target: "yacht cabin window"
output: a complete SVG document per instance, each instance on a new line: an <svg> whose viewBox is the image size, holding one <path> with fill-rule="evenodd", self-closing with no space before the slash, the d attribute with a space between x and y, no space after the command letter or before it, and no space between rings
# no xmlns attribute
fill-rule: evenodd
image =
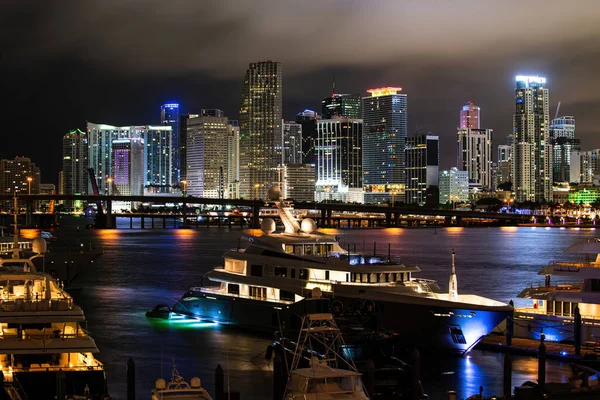
<svg viewBox="0 0 600 400"><path fill-rule="evenodd" d="M330 271L326 270L325 273L325 280L329 280L330 278Z"/></svg>
<svg viewBox="0 0 600 400"><path fill-rule="evenodd" d="M309 278L309 274L308 269L300 269L299 272L299 279L306 280L310 279Z"/></svg>
<svg viewBox="0 0 600 400"><path fill-rule="evenodd" d="M250 275L253 276L258 277L262 277L263 270L263 266L262 265L258 265L252 264L250 270Z"/></svg>
<svg viewBox="0 0 600 400"><path fill-rule="evenodd" d="M292 279L295 279L296 275L295 277L296 273L296 269L294 268L290 268L290 275Z"/></svg>
<svg viewBox="0 0 600 400"><path fill-rule="evenodd" d="M277 266L274 269L274 275L276 276L287 277L288 273L287 271L287 267L283 267Z"/></svg>
<svg viewBox="0 0 600 400"><path fill-rule="evenodd" d="M235 284L229 283L228 286L228 293L231 294L235 294L239 295L240 291L240 289L239 284Z"/></svg>

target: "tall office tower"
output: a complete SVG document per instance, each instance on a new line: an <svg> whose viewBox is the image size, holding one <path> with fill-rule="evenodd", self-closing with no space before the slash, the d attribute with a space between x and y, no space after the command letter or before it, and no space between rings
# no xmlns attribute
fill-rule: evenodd
<svg viewBox="0 0 600 400"><path fill-rule="evenodd" d="M498 185L508 182L512 182L511 171L512 150L512 146L507 144L508 145L498 145L497 152L498 150L497 163L497 173L496 180Z"/></svg>
<svg viewBox="0 0 600 400"><path fill-rule="evenodd" d="M302 158L304 163L312 164L316 165L317 161L315 149L315 144L317 139L316 126L316 121L321 118L318 113L312 110L306 109L305 110L297 114L295 118L295 122L301 124L302 128Z"/></svg>
<svg viewBox="0 0 600 400"><path fill-rule="evenodd" d="M227 197L233 199L240 198L239 187L239 125L237 120L228 120L227 153L227 180L228 184Z"/></svg>
<svg viewBox="0 0 600 400"><path fill-rule="evenodd" d="M283 166L284 174L284 198L296 201L303 201L310 202L314 201L315 191L315 164L286 164Z"/></svg>
<svg viewBox="0 0 600 400"><path fill-rule="evenodd" d="M144 139L139 138L119 139L113 140L112 145L113 161L112 172L112 177L113 181L109 193L113 195L135 196L144 194L144 179L145 175L144 152ZM115 202L114 208L119 209L127 209L131 210L136 207L137 202Z"/></svg>
<svg viewBox="0 0 600 400"><path fill-rule="evenodd" d="M552 152L549 133L549 95L545 78L532 76L516 76L514 128L515 139L513 145L512 160L513 189L516 193L516 201L534 201L539 202L543 200L552 201Z"/></svg>
<svg viewBox="0 0 600 400"><path fill-rule="evenodd" d="M364 127L363 142L363 165L365 196L365 202L369 203L376 202L385 202L389 200L392 194L403 191L405 183L405 150L407 134L407 94L400 94L401 88L397 87L387 87L367 90L370 96L362 98L362 111Z"/></svg>
<svg viewBox="0 0 600 400"><path fill-rule="evenodd" d="M460 112L460 120L459 129L469 129L467 128L476 129L480 129L480 107L474 104L469 100L462 108Z"/></svg>
<svg viewBox="0 0 600 400"><path fill-rule="evenodd" d="M298 123L287 121L289 122L282 121L282 164L302 164L302 125Z"/></svg>
<svg viewBox="0 0 600 400"><path fill-rule="evenodd" d="M459 169L468 172L469 182L473 184L480 185L482 188L490 190L492 187L491 171L492 157L492 135L493 131L490 129L476 129L470 128L462 129L458 129L457 165Z"/></svg>
<svg viewBox="0 0 600 400"><path fill-rule="evenodd" d="M407 138L406 153L406 175L405 202L408 204L417 204L422 205L426 203L428 191L432 186L438 186L439 162L439 137L429 134L420 134L416 136Z"/></svg>
<svg viewBox="0 0 600 400"><path fill-rule="evenodd" d="M64 135L62 143L63 145L62 153L63 157L62 162L62 185L59 190L61 194L71 194L76 195L87 194L88 180L88 143L87 134L79 129L75 129ZM69 201L64 203L68 210L80 209L82 205L81 201L75 202Z"/></svg>
<svg viewBox="0 0 600 400"><path fill-rule="evenodd" d="M265 61L250 64L245 77L241 98L240 107L240 189L241 197L251 197L257 195L264 198L272 185L281 181L280 177L281 155L282 87L282 66L281 62Z"/></svg>
<svg viewBox="0 0 600 400"><path fill-rule="evenodd" d="M511 155L512 147L509 145L498 145L497 149L498 153L498 155L497 159L499 163L502 162L507 161L511 159Z"/></svg>
<svg viewBox="0 0 600 400"><path fill-rule="evenodd" d="M317 175L315 201L329 200L337 200L347 202L362 202L363 198L362 150L363 134L363 122L359 119L350 119L338 117L334 119L317 121L317 141L315 146L317 154Z"/></svg>
<svg viewBox="0 0 600 400"><path fill-rule="evenodd" d="M172 130L172 173L171 181L174 185L180 181L180 156L179 152L180 146L179 140L180 130L180 111L179 104L175 103L168 103L161 106L161 125L166 125L171 126Z"/></svg>
<svg viewBox="0 0 600 400"><path fill-rule="evenodd" d="M569 182L584 183L593 183L594 175L600 174L600 149L596 149L592 150L584 151L577 150L573 150L570 155L570 176Z"/></svg>
<svg viewBox="0 0 600 400"><path fill-rule="evenodd" d="M439 203L444 204L462 202L467 202L469 199L469 180L467 171L460 171L456 168L452 168L452 169L439 172Z"/></svg>
<svg viewBox="0 0 600 400"><path fill-rule="evenodd" d="M179 131L178 140L179 145L180 179L179 184L186 179L187 151L186 145L187 139L187 121L191 115L197 118L198 114L181 114L180 117ZM174 184L178 184L178 182L173 182Z"/></svg>
<svg viewBox="0 0 600 400"><path fill-rule="evenodd" d="M216 198L225 198L225 192L228 187L228 143L229 129L228 120L220 110L202 110L203 112L197 116L191 116L187 121L187 193L195 197Z"/></svg>
<svg viewBox="0 0 600 400"><path fill-rule="evenodd" d="M32 162L30 158L18 156L11 160L5 159L0 160L0 189L2 194L12 194L16 193L25 194L38 194L40 186L40 169Z"/></svg>
<svg viewBox="0 0 600 400"><path fill-rule="evenodd" d="M131 139L138 138L143 139L144 145L145 174L144 181L144 187L146 192L170 192L172 187L172 126L155 126L151 125L118 127L104 124L87 123L89 149L88 154L88 166L94 169L100 193L106 194L109 190L105 180L112 176L113 157L112 150L112 141L120 139ZM88 193L93 193L90 185L88 183Z"/></svg>
<svg viewBox="0 0 600 400"><path fill-rule="evenodd" d="M553 152L553 182L570 182L570 177L571 153L576 150L580 149L580 139L575 139L575 119L571 116L564 116L553 119L550 125L550 135Z"/></svg>
<svg viewBox="0 0 600 400"><path fill-rule="evenodd" d="M338 94L334 93L329 97L322 99L322 115L323 119L331 119L335 117L341 117L355 119L361 118L361 98L360 94Z"/></svg>

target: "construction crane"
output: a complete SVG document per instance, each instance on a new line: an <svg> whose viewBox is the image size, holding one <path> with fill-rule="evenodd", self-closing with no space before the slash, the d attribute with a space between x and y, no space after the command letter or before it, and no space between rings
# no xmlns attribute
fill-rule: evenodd
<svg viewBox="0 0 600 400"><path fill-rule="evenodd" d="M553 119L557 119L558 117L561 104L561 101L559 101L557 107L555 115L555 118Z"/></svg>

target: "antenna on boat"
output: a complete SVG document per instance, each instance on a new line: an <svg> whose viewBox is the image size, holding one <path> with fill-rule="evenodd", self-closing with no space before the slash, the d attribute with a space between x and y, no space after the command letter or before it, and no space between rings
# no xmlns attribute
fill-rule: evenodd
<svg viewBox="0 0 600 400"><path fill-rule="evenodd" d="M449 300L452 301L458 301L457 276L456 278L455 267L455 251L456 250L452 249L452 267L449 282Z"/></svg>
<svg viewBox="0 0 600 400"><path fill-rule="evenodd" d="M15 189L13 201L13 206L14 214L13 212L14 220L14 231L13 254L11 258L16 259L20 258L19 255L18 232L19 234L18 225L18 205L17 192Z"/></svg>

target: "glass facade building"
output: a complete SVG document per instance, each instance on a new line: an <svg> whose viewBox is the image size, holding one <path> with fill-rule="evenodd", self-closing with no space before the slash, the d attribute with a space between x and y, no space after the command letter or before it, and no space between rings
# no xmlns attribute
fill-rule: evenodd
<svg viewBox="0 0 600 400"><path fill-rule="evenodd" d="M474 129L470 128L462 129L458 128L457 165L460 170L467 171L470 183L479 185L483 188L489 190L493 188L492 181L492 129Z"/></svg>
<svg viewBox="0 0 600 400"><path fill-rule="evenodd" d="M362 98L362 111L364 127L363 142L363 170L365 198L365 202L387 202L390 198L391 194L403 191L405 183L405 152L407 133L407 95L400 93L401 88L390 87L367 90L370 96Z"/></svg>
<svg viewBox="0 0 600 400"><path fill-rule="evenodd" d="M260 197L264 197L272 185L282 181L280 171L282 157L281 153L282 105L282 66L281 62L265 61L250 64L245 76L240 103L240 193L242 197L250 197L257 193Z"/></svg>
<svg viewBox="0 0 600 400"><path fill-rule="evenodd" d="M180 111L179 104L175 103L168 103L161 106L161 125L167 125L172 127L172 140L171 138L172 145L172 176L171 180L173 184L177 184L180 180L180 156L179 152L180 146L179 140L180 132Z"/></svg>
<svg viewBox="0 0 600 400"><path fill-rule="evenodd" d="M302 164L302 125L298 123L282 121L282 153L283 157L282 164Z"/></svg>
<svg viewBox="0 0 600 400"><path fill-rule="evenodd" d="M227 152L227 174L228 190L227 197L236 199L240 197L239 188L239 124L237 120L230 120L228 123Z"/></svg>
<svg viewBox="0 0 600 400"><path fill-rule="evenodd" d="M440 171L438 180L439 186L439 203L442 204L465 202L469 202L469 180L467 171L461 171L456 168L453 168L449 170Z"/></svg>
<svg viewBox="0 0 600 400"><path fill-rule="evenodd" d="M322 100L322 119L331 119L335 117L341 117L355 119L361 119L361 98L360 94L334 94L330 97L328 97Z"/></svg>
<svg viewBox="0 0 600 400"><path fill-rule="evenodd" d="M62 143L63 147L62 174L62 183L60 190L60 194L87 194L88 184L88 138L86 132L76 129L64 135Z"/></svg>
<svg viewBox="0 0 600 400"><path fill-rule="evenodd" d="M284 167L284 198L296 201L303 201L310 202L314 201L315 191L315 164L286 164Z"/></svg>
<svg viewBox="0 0 600 400"><path fill-rule="evenodd" d="M459 129L469 129L467 128L476 129L480 129L480 107L474 104L469 100L462 108L460 112L460 118Z"/></svg>
<svg viewBox="0 0 600 400"><path fill-rule="evenodd" d="M574 150L579 150L581 141L575 138L575 119L571 116L564 116L553 119L550 125L550 134L553 152L553 182L570 182L570 176L571 154Z"/></svg>
<svg viewBox="0 0 600 400"><path fill-rule="evenodd" d="M307 109L297 114L294 121L302 126L302 158L304 163L316 164L317 160L315 150L315 144L317 139L316 126L316 122L320 117L317 112Z"/></svg>
<svg viewBox="0 0 600 400"><path fill-rule="evenodd" d="M406 173L405 202L408 204L415 204L422 205L426 203L427 199L428 189L434 186L438 186L439 162L439 137L428 134L420 134L416 136L407 138L406 155Z"/></svg>
<svg viewBox="0 0 600 400"><path fill-rule="evenodd" d="M515 92L514 139L512 146L512 166L513 190L516 194L516 201L522 202L527 201L541 202L543 200L552 201L552 154L549 127L549 92L546 86L546 78L534 76L517 76Z"/></svg>

